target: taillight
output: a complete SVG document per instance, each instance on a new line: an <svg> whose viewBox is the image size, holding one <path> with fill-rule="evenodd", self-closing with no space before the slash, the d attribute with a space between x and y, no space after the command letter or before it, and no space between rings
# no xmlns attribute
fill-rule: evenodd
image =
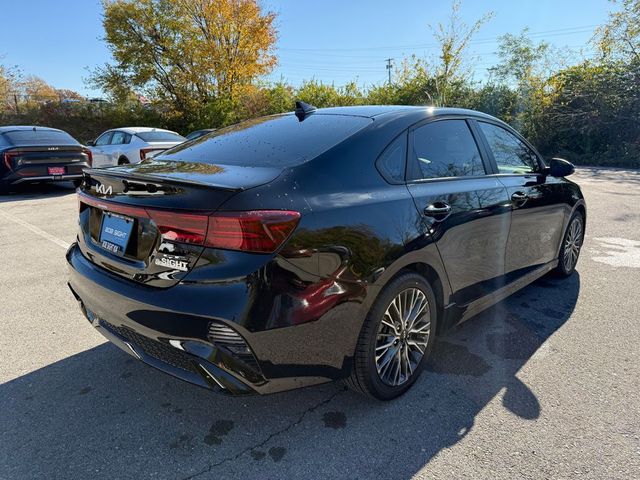
<svg viewBox="0 0 640 480"><path fill-rule="evenodd" d="M140 149L139 156L140 154L140 161L145 160L147 154L155 150L156 149L151 148L148 148L144 149Z"/></svg>
<svg viewBox="0 0 640 480"><path fill-rule="evenodd" d="M82 153L86 154L88 158L88 162L89 166L92 166L92 161L93 161L92 157L92 153L90 149L83 147L82 149Z"/></svg>
<svg viewBox="0 0 640 480"><path fill-rule="evenodd" d="M300 213L293 211L265 210L243 212L225 212L217 213L209 217L209 224L205 243L208 247L261 253L272 253L285 242L296 227L300 218Z"/></svg>
<svg viewBox="0 0 640 480"><path fill-rule="evenodd" d="M201 245L204 243L207 231L208 219L207 215L190 214L156 210L147 210L148 215L156 224L163 238L170 241Z"/></svg>
<svg viewBox="0 0 640 480"><path fill-rule="evenodd" d="M12 159L17 156L20 152L5 152L3 155L3 160L5 165L8 170L13 170L13 164Z"/></svg>

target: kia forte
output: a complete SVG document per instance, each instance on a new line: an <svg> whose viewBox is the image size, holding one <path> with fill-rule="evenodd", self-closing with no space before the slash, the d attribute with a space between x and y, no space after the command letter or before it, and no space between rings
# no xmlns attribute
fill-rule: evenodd
<svg viewBox="0 0 640 480"><path fill-rule="evenodd" d="M569 162L559 159L545 160L521 134L496 118L473 111L447 108L370 106L317 109L299 101L295 112L248 120L179 145L139 164L87 170L78 192L79 234L66 255L70 269L69 285L88 321L105 337L132 356L171 375L209 389L233 395L271 393L338 380L371 397L387 401L405 392L419 378L438 334L470 318L545 274L569 277L575 269L585 233L586 205L578 185L565 178L575 170Z"/></svg>

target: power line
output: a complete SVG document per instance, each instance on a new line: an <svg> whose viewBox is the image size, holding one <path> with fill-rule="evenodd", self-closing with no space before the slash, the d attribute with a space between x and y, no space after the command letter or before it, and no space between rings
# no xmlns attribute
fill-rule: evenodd
<svg viewBox="0 0 640 480"><path fill-rule="evenodd" d="M335 48L293 48L281 47L277 49L286 52L346 52L369 51L384 51L404 49L435 48L439 46L437 43L430 43L426 44L416 44L389 46L367 47ZM526 33L529 38L545 37L543 36L551 37L578 34L588 32L599 25L586 25L573 27ZM501 36L482 38L470 41L469 44L484 44L497 42Z"/></svg>

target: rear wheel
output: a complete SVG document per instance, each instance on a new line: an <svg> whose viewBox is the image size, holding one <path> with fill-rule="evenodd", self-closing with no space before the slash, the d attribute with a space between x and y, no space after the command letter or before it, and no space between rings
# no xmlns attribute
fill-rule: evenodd
<svg viewBox="0 0 640 480"><path fill-rule="evenodd" d="M584 216L579 212L575 212L570 221L564 236L558 260L558 265L556 268L556 272L559 276L566 277L572 274L574 271L578 260L584 237Z"/></svg>
<svg viewBox="0 0 640 480"><path fill-rule="evenodd" d="M407 273L398 277L385 287L367 317L360 335L355 353L353 370L346 382L351 389L380 400L389 400L395 398L408 390L417 379L433 346L436 328L437 308L434 293L427 281L420 275L413 273Z"/></svg>
<svg viewBox="0 0 640 480"><path fill-rule="evenodd" d="M4 195L8 194L10 190L8 182L4 181L5 180L0 180L0 195Z"/></svg>
<svg viewBox="0 0 640 480"><path fill-rule="evenodd" d="M120 157L118 161L118 165L126 165L130 163L128 159L125 157Z"/></svg>

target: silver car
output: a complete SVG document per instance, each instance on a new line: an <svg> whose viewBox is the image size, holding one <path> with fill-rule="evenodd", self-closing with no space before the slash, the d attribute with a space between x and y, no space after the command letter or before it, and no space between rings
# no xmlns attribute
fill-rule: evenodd
<svg viewBox="0 0 640 480"><path fill-rule="evenodd" d="M86 143L93 155L93 167L106 167L116 165L137 163L185 141L184 137L175 132L163 129L144 127L126 127L109 130L100 135L94 142Z"/></svg>

